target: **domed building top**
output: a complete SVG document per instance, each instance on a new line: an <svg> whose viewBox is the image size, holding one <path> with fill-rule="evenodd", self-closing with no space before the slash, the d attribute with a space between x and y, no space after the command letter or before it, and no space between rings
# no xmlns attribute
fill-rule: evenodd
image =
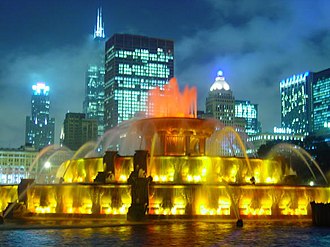
<svg viewBox="0 0 330 247"><path fill-rule="evenodd" d="M219 70L217 74L217 76L214 83L213 84L210 89L210 91L219 90L223 89L227 91L228 90L230 90L229 84L225 81L225 77L223 75L223 71Z"/></svg>

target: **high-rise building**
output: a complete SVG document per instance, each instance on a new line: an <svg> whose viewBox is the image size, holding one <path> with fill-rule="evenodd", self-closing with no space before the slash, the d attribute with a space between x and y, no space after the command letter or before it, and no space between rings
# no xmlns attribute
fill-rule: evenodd
<svg viewBox="0 0 330 247"><path fill-rule="evenodd" d="M165 84L174 76L174 45L173 41L169 40L126 34L114 34L106 43L105 66L105 99L104 103L105 111L105 130L114 127L123 121L130 119L140 112L146 112L146 103L148 95L148 91L158 86L162 89Z"/></svg>
<svg viewBox="0 0 330 247"><path fill-rule="evenodd" d="M318 134L327 133L330 131L330 69L317 72L307 72L293 76L285 80L281 81L280 85L282 118L282 128L290 128L294 134L301 134L306 135L310 133Z"/></svg>
<svg viewBox="0 0 330 247"><path fill-rule="evenodd" d="M54 143L55 118L50 118L50 107L49 86L46 86L46 84L41 82L36 83L38 84L32 86L33 92L31 102L31 116L26 116L26 125L25 140L26 144L29 144L34 146L36 150L39 150L46 146Z"/></svg>
<svg viewBox="0 0 330 247"><path fill-rule="evenodd" d="M259 133L261 128L260 126L260 122L258 120L258 104L251 104L250 101L246 100L236 100L235 103L235 119L240 118L246 119L245 120L245 130L246 134L251 135L253 135Z"/></svg>
<svg viewBox="0 0 330 247"><path fill-rule="evenodd" d="M316 134L329 133L330 131L330 68L319 72L310 73L309 77L309 81L311 81L312 94L311 99L312 99L311 110L311 127L312 125L311 132Z"/></svg>
<svg viewBox="0 0 330 247"><path fill-rule="evenodd" d="M228 83L225 80L225 76L224 78L223 73L220 69L217 74L217 76L214 82L211 87L206 100L206 116L209 116L219 120L226 126L234 126L235 110L235 99L231 90Z"/></svg>
<svg viewBox="0 0 330 247"><path fill-rule="evenodd" d="M64 121L63 136L63 145L73 150L77 150L83 145L89 141L96 141L98 136L97 121L96 119L87 119L84 113L67 113Z"/></svg>
<svg viewBox="0 0 330 247"><path fill-rule="evenodd" d="M305 72L305 73L294 75L280 82L281 106L281 124L282 128L289 128L294 134L298 134L307 135L309 131L310 125L310 85L308 81L309 72Z"/></svg>
<svg viewBox="0 0 330 247"><path fill-rule="evenodd" d="M94 44L93 42L95 52L94 57L92 57L86 73L85 86L85 99L83 105L83 110L86 115L87 119L97 119L98 127L98 135L102 136L104 132L104 76L105 72L104 65L104 55L105 41L104 24L102 20L102 9L98 9L97 17L97 21L96 25L94 29Z"/></svg>

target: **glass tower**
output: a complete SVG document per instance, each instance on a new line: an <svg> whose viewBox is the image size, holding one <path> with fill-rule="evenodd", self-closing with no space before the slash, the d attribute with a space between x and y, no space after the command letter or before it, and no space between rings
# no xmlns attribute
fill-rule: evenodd
<svg viewBox="0 0 330 247"><path fill-rule="evenodd" d="M281 106L281 124L282 128L289 128L294 134L298 134L307 135L309 131L310 126L310 122L309 118L310 114L310 84L308 81L309 72L305 72L305 73L294 75L280 82Z"/></svg>
<svg viewBox="0 0 330 247"><path fill-rule="evenodd" d="M246 134L251 135L252 135L256 134L260 132L260 124L258 120L258 104L251 104L250 101L246 100L236 100L235 103L235 118L244 118L245 120L245 130Z"/></svg>
<svg viewBox="0 0 330 247"><path fill-rule="evenodd" d="M322 71L314 73L311 73L310 78L312 82L312 125L313 127L311 131L315 133L320 132L330 132L330 68Z"/></svg>
<svg viewBox="0 0 330 247"><path fill-rule="evenodd" d="M168 40L128 34L114 34L106 43L105 66L105 91L104 110L105 130L116 126L123 121L127 120L142 112L146 112L146 103L148 96L148 91L158 86L162 89L165 84L174 76L174 45L173 41Z"/></svg>
<svg viewBox="0 0 330 247"><path fill-rule="evenodd" d="M104 76L105 72L104 65L104 51L105 41L104 24L102 21L102 9L98 9L97 18L97 23L94 29L94 43L95 57L91 58L90 64L86 73L85 86L85 99L83 105L83 111L88 119L96 119L98 126L98 136L102 136L104 132Z"/></svg>
<svg viewBox="0 0 330 247"><path fill-rule="evenodd" d="M49 113L50 105L49 90L49 86L46 86L46 84L41 82L36 83L38 84L32 86L33 92L31 103L31 116L26 116L26 129L25 142L34 146L38 151L47 145L54 144L54 143L55 118L50 118Z"/></svg>

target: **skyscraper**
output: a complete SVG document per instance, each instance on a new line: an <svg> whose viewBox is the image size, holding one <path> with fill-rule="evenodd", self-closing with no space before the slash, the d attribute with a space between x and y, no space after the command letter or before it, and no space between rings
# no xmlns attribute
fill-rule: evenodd
<svg viewBox="0 0 330 247"><path fill-rule="evenodd" d="M98 136L103 135L104 131L104 76L105 72L104 67L104 51L105 41L104 24L102 20L102 9L98 9L97 17L97 21L96 25L94 29L94 43L95 57L92 57L86 73L85 86L85 99L83 105L83 110L86 115L87 119L96 119L98 126Z"/></svg>
<svg viewBox="0 0 330 247"><path fill-rule="evenodd" d="M105 66L105 99L104 103L105 111L105 129L111 128L126 120L130 119L140 112L146 112L146 103L148 95L148 90L152 89L158 86L162 89L165 84L174 76L174 45L173 41L168 40L128 34L114 34L106 43Z"/></svg>
<svg viewBox="0 0 330 247"><path fill-rule="evenodd" d="M55 119L50 117L49 111L50 107L49 86L42 82L38 82L37 84L32 86L33 92L31 102L31 116L26 116L26 125L25 142L34 146L36 150L42 149L44 147L51 144L54 144Z"/></svg>
<svg viewBox="0 0 330 247"><path fill-rule="evenodd" d="M81 146L89 141L96 141L98 133L97 130L97 119L87 119L84 113L67 113L64 122L64 132L63 145L73 150L78 150Z"/></svg>
<svg viewBox="0 0 330 247"><path fill-rule="evenodd" d="M305 73L294 75L280 82L281 106L281 124L282 128L289 128L294 134L298 134L307 135L310 129L311 97L310 98L311 92L310 84L308 81L309 72L305 72Z"/></svg>
<svg viewBox="0 0 330 247"><path fill-rule="evenodd" d="M312 111L311 118L311 126L312 124L311 132L316 133L330 133L330 68L319 72L310 73L309 77L309 81L311 81L312 94L311 98L312 100L311 109L312 107L311 113Z"/></svg>
<svg viewBox="0 0 330 247"><path fill-rule="evenodd" d="M234 126L235 110L235 99L229 85L226 81L221 70L217 72L217 76L214 82L211 87L206 100L206 115L214 118L219 120L227 126Z"/></svg>
<svg viewBox="0 0 330 247"><path fill-rule="evenodd" d="M235 118L244 118L245 120L245 130L246 134L251 135L252 135L256 134L260 132L260 123L258 120L258 104L251 104L250 101L246 100L236 100L235 103Z"/></svg>

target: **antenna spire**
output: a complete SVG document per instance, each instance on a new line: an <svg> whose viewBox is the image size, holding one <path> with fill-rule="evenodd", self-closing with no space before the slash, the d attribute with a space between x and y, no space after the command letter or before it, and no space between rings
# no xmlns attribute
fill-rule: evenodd
<svg viewBox="0 0 330 247"><path fill-rule="evenodd" d="M94 28L94 39L98 38L102 38L101 39L105 38L104 28L104 24L102 20L102 8L100 8L102 7L98 8L97 13L97 17L96 26Z"/></svg>

